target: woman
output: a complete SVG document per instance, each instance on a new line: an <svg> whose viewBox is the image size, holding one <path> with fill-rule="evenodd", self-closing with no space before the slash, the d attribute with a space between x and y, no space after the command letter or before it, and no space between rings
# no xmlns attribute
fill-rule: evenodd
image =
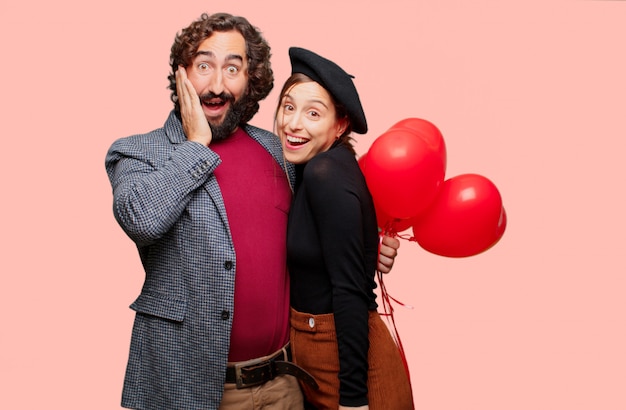
<svg viewBox="0 0 626 410"><path fill-rule="evenodd" d="M378 410L389 409L400 410L413 408L411 388L398 348L377 312L374 277L376 268L379 240L373 202L357 162L350 135L351 131L363 134L367 132L367 125L358 94L349 74L334 63L310 51L293 47L289 51L293 72L282 89L276 114L276 127L282 143L285 158L296 165L296 181L288 225L288 263L291 280L291 343L294 362L312 373L320 386L318 390L302 385L307 400L318 409L353 408Z"/></svg>

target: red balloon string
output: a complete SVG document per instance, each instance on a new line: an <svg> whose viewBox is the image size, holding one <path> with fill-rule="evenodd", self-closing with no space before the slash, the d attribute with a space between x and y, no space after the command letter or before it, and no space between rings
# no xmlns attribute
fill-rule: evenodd
<svg viewBox="0 0 626 410"><path fill-rule="evenodd" d="M387 290L383 278L383 273L377 269L377 274L382 302L383 310L380 316L384 316L389 324L392 336L399 350L407 376L410 384L411 384L410 377L410 373L406 356L395 321L394 314L394 309L392 305L392 301L404 307L411 308L413 307L404 304L391 296ZM385 233L380 235L379 242L379 248L382 243L383 235L394 237L400 237L394 232L385 231ZM380 259L380 251L378 256Z"/></svg>

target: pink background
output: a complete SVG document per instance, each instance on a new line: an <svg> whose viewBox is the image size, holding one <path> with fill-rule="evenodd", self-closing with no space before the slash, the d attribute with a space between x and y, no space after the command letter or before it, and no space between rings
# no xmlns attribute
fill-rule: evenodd
<svg viewBox="0 0 626 410"><path fill-rule="evenodd" d="M243 15L262 30L272 46L277 89L288 74L287 47L294 45L310 48L334 60L354 74L370 124L370 134L359 139L358 151L364 153L376 137L401 118L422 117L441 128L448 148L448 177L473 171L491 179L501 191L509 222L502 241L489 251L471 258L450 259L430 254L412 242L403 242L396 266L386 283L392 295L415 309L396 308L396 319L408 356L417 409L626 409L626 296L624 165L626 97L626 1L544 1L540 2L387 0L367 6L361 1L320 0L311 2L240 0L216 9L217 1L169 2L114 0L99 3L63 0L54 2L3 2L0 8L3 76L1 169L3 230L1 266L0 409L116 409L119 403L133 316L128 306L139 292L143 276L136 250L112 218L110 188L103 165L105 151L116 138L161 127L171 106L167 84L169 50L176 32L204 12L226 11ZM278 89L265 102L252 124L269 128Z"/></svg>

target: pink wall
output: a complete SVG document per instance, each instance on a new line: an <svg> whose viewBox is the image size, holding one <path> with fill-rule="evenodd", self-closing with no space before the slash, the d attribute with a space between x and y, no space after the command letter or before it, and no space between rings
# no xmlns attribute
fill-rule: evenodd
<svg viewBox="0 0 626 410"><path fill-rule="evenodd" d="M207 9L214 1L167 2L111 0L103 4L65 0L57 2L5 2L0 7L3 71L1 179L3 226L0 290L3 318L0 334L1 409L118 409L133 314L127 307L140 290L143 275L134 246L112 219L110 189L103 166L104 153L115 138L161 127L171 106L166 88L169 51L175 33L206 10L242 14L261 29L272 46L277 88L288 74L287 47L294 45L309 48L331 58L354 74L370 124L370 134L359 139L358 151L365 152L374 139L394 123L406 117L422 117L436 124L442 130L448 149L448 177L471 171L489 177L501 190L509 224L501 242L484 254L464 259L450 259L430 254L414 243L403 242L396 266L385 282L392 295L415 309L396 308L396 319L409 360L417 408L431 410L626 409L626 297L624 158L626 96L626 59L623 51L626 34L626 1L548 1L540 2L387 0L371 7L356 1L283 2L242 0L222 9ZM270 129L277 90L265 101L253 124Z"/></svg>

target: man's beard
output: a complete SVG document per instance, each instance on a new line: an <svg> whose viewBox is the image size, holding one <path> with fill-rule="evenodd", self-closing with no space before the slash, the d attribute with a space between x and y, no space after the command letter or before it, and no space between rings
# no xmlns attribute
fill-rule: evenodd
<svg viewBox="0 0 626 410"><path fill-rule="evenodd" d="M219 98L230 103L230 106L227 111L222 122L218 124L209 123L212 133L212 140L217 141L223 140L229 137L241 123L245 112L248 100L247 95L243 95L237 102L231 94L222 93L221 95L207 94L200 97L200 101L209 100L215 98Z"/></svg>

